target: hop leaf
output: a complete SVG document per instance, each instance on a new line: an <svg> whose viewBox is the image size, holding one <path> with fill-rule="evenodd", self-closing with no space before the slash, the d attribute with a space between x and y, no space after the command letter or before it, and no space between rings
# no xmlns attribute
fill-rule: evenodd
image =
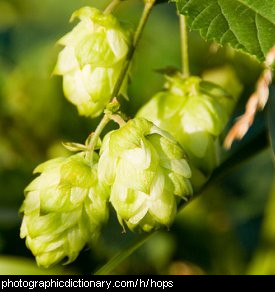
<svg viewBox="0 0 275 292"><path fill-rule="evenodd" d="M166 90L158 93L145 105L141 109L136 116L145 118L151 121L156 125L172 134L181 145L187 153L198 174L208 176L218 163L218 148L217 137L220 135L229 119L231 113L238 97L239 96L230 97L225 90L211 83L203 81L197 77L184 78L177 75L173 77L167 77L168 81L166 85ZM203 183L203 179L198 180ZM193 175L192 179L197 178Z"/></svg>
<svg viewBox="0 0 275 292"><path fill-rule="evenodd" d="M26 238L26 243L28 247L36 257L37 262L39 266L48 267L60 261L67 256L68 260L67 263L73 262L86 243L92 239L96 239L99 234L101 225L107 220L108 214L107 204L108 190L104 189L98 182L97 177L97 163L91 167L85 159L83 153L66 158L60 158L48 161L40 165L35 169L34 173L42 173L37 178L32 181L25 191L26 197L21 209L24 214L21 230L21 238Z"/></svg>
<svg viewBox="0 0 275 292"><path fill-rule="evenodd" d="M110 14L106 15L94 8L84 7L74 13L71 19L79 18L80 22L72 31L59 40L59 44L63 45L64 49L60 53L54 73L63 76L63 87L65 96L77 107L80 114L87 116L95 117L101 114L110 99L121 70L123 64L127 56L131 40L131 36L130 32L124 29L116 18ZM127 87L127 79L126 77L120 93L126 95Z"/></svg>
<svg viewBox="0 0 275 292"><path fill-rule="evenodd" d="M126 223L131 230L137 227L137 226L146 231L163 226L169 226L172 222L175 216L177 208L177 203L181 198L185 199L192 194L192 187L189 181L191 176L191 172L183 150L169 134L161 130L145 119L136 119L130 121L118 130L113 131L106 135L103 141L98 169L99 180L107 185L112 186L110 200L116 211L121 224Z"/></svg>

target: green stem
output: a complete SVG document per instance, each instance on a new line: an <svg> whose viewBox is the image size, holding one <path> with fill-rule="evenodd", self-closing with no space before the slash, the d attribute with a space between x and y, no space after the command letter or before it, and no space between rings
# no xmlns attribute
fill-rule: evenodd
<svg viewBox="0 0 275 292"><path fill-rule="evenodd" d="M87 154L87 159L90 161L92 161L93 153L98 139L103 130L108 123L109 123L110 119L109 115L107 114L105 114L102 119L101 121L94 132L89 144L88 147L89 150Z"/></svg>
<svg viewBox="0 0 275 292"><path fill-rule="evenodd" d="M188 42L188 32L187 21L186 16L180 14L179 16L180 20L180 26L181 44L182 63L182 69L184 77L188 77L190 74L189 65L189 61Z"/></svg>
<svg viewBox="0 0 275 292"><path fill-rule="evenodd" d="M120 127L124 126L126 123L122 117L120 115L116 114L117 115L110 115L110 119L117 123Z"/></svg>
<svg viewBox="0 0 275 292"><path fill-rule="evenodd" d="M147 22L149 16L151 12L155 2L155 0L145 0L145 4L143 12L135 34L133 43L128 53L128 55L123 67L122 68L119 76L116 85L112 94L112 98L113 98L117 97L119 93L124 80L127 73L135 52L138 45L145 26Z"/></svg>
<svg viewBox="0 0 275 292"><path fill-rule="evenodd" d="M137 46L139 42L146 23L154 5L155 0L145 0L145 4L143 12L138 26L135 34L134 39L132 46L129 51L127 58L121 71L117 82L113 92L111 99L116 98L119 93L125 77L128 71L131 62L135 52ZM117 121L121 127L122 123L122 119L118 119L118 116L112 116L105 114L93 135L90 142L88 146L89 151L87 155L87 159L92 162L93 153L98 139L101 133L110 120L113 119L116 123ZM110 13L122 0L113 0L105 10L104 13Z"/></svg>
<svg viewBox="0 0 275 292"><path fill-rule="evenodd" d="M117 254L105 265L98 270L95 274L96 275L107 275L111 272L120 264L131 255L139 248L149 239L155 234L157 233L155 231L154 233L146 234L144 235L132 244L126 249L122 251Z"/></svg>
<svg viewBox="0 0 275 292"><path fill-rule="evenodd" d="M113 0L106 8L104 11L104 14L108 14L112 13L117 6L121 3L121 0Z"/></svg>
<svg viewBox="0 0 275 292"><path fill-rule="evenodd" d="M132 57L136 48L139 43L141 36L144 30L144 28L146 24L153 7L155 3L155 0L145 0L145 4L143 12L134 37L133 48L133 53L132 51L131 57Z"/></svg>
<svg viewBox="0 0 275 292"><path fill-rule="evenodd" d="M145 4L143 12L138 26L135 34L133 44L129 51L128 55L120 74L112 95L111 99L116 98L119 93L121 87L128 70L133 57L137 46L139 42L146 23L154 5L155 0L145 0ZM116 123L117 121L121 127L122 123L122 119L118 119L118 116L112 116L105 114L93 135L90 142L88 146L89 150L87 157L89 161L92 161L93 154L95 146L100 135L103 130L110 120L113 119ZM104 13L108 13L114 9L122 0L113 0L110 4L105 10Z"/></svg>

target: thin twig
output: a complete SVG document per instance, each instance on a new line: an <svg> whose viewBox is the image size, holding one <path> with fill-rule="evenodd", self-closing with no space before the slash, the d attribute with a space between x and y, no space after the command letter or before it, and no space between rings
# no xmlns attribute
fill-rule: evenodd
<svg viewBox="0 0 275 292"><path fill-rule="evenodd" d="M113 0L106 8L104 11L104 14L108 14L112 13L117 6L121 3L121 0Z"/></svg>
<svg viewBox="0 0 275 292"><path fill-rule="evenodd" d="M87 159L92 162L93 160L93 153L97 142L100 135L107 124L109 123L110 119L109 115L107 114L105 114L100 122L92 136L92 137L87 148L90 150L86 153L86 155Z"/></svg>
<svg viewBox="0 0 275 292"><path fill-rule="evenodd" d="M126 123L122 117L120 115L116 114L114 115L110 115L110 119L117 123L120 127L124 126Z"/></svg>
<svg viewBox="0 0 275 292"><path fill-rule="evenodd" d="M97 271L94 275L107 275L111 273L114 269L138 249L148 240L158 232L154 232L152 233L144 234L143 236L138 239L127 248L122 251L118 252L112 259Z"/></svg>
<svg viewBox="0 0 275 292"><path fill-rule="evenodd" d="M246 110L244 114L240 117L231 129L228 134L224 142L224 146L227 150L231 148L232 144L235 140L241 140L246 134L253 123L256 115L257 111L263 110L268 100L269 94L269 87L272 81L272 66L275 61L275 45L269 52L266 58L265 67L266 67L257 83L256 90L251 96L248 101L246 106Z"/></svg>
<svg viewBox="0 0 275 292"><path fill-rule="evenodd" d="M135 34L132 46L129 51L128 54L127 59L124 64L122 68L115 87L112 94L112 97L117 97L119 94L122 85L129 68L135 52L141 38L145 26L155 3L155 0L145 0L145 6Z"/></svg>
<svg viewBox="0 0 275 292"><path fill-rule="evenodd" d="M188 42L188 35L187 20L186 16L182 15L179 15L180 21L180 26L181 44L182 63L182 68L183 74L186 78L187 77L190 75L189 66L189 61Z"/></svg>

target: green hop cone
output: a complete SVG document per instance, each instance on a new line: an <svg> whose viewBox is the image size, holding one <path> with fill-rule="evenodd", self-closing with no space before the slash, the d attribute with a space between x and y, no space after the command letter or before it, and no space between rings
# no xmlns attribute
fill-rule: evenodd
<svg viewBox="0 0 275 292"><path fill-rule="evenodd" d="M224 66L218 67L204 71L202 77L205 80L216 84L220 86L226 90L237 102L243 90L243 86L236 75L235 71L230 65L226 65ZM234 106L236 104L234 103L230 103Z"/></svg>
<svg viewBox="0 0 275 292"><path fill-rule="evenodd" d="M209 83L204 83L199 77L192 77L184 79L179 75L174 77L168 77L168 81L166 85L166 90L158 93L138 112L137 116L147 118L163 129L171 133L187 152L193 163L200 169L207 173L211 171L217 164L216 141L216 137L221 133L229 118L230 114L228 110L234 102L232 98L220 95L221 89Z"/></svg>
<svg viewBox="0 0 275 292"><path fill-rule="evenodd" d="M206 180L213 170L219 163L219 151L218 137L226 126L238 97L233 97L220 87L208 82L202 80L198 77L183 78L180 74L175 76L167 78L166 90L159 92L145 105L140 110L136 116L146 118L162 129L173 135L187 153L192 163L192 173L193 171L192 182L195 189L199 188Z"/></svg>
<svg viewBox="0 0 275 292"><path fill-rule="evenodd" d="M84 153L80 153L67 158L59 158L48 161L40 165L35 169L34 173L42 173L37 178L32 181L25 191L26 197L21 209L24 214L21 230L21 238L26 238L26 244L36 258L38 265L44 267L48 267L60 261L66 257L68 263L74 261L85 244L94 239L99 235L101 225L108 219L107 198L109 193L106 189L99 185L97 178L97 163L91 167L84 157Z"/></svg>
<svg viewBox="0 0 275 292"><path fill-rule="evenodd" d="M150 122L144 119L137 118L130 121L119 129L111 132L106 135L103 141L98 167L98 176L100 181L105 184L112 186L111 191L110 200L117 213L118 218L121 224L126 223L128 227L132 230L138 227L146 231L159 228L161 226L168 226L172 223L177 211L177 205L180 199L186 199L192 195L192 187L189 180L191 173L184 151L171 136L154 125Z"/></svg>
<svg viewBox="0 0 275 292"><path fill-rule="evenodd" d="M87 116L96 117L102 113L106 105L110 100L113 91L128 53L131 41L131 33L122 27L118 20L112 14L105 14L95 8L85 7L77 11L72 16L72 20L79 18L80 22L72 31L59 40L59 44L63 45L64 49L60 52L54 74L63 75L63 87L64 93L68 100L78 107L79 114ZM127 86L128 81L126 76L120 93L126 96Z"/></svg>

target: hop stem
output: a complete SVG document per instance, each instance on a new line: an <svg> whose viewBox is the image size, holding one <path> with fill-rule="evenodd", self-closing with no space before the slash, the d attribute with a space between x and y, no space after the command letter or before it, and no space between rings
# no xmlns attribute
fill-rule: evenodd
<svg viewBox="0 0 275 292"><path fill-rule="evenodd" d="M98 126L97 127L92 137L88 146L89 151L88 152L86 158L90 161L92 161L93 155L94 150L98 139L100 135L105 127L109 122L110 121L110 117L109 114L105 114L102 119Z"/></svg>
<svg viewBox="0 0 275 292"><path fill-rule="evenodd" d="M112 13L115 9L121 2L121 0L113 0L106 8L104 11L104 14L108 14Z"/></svg>
<svg viewBox="0 0 275 292"><path fill-rule="evenodd" d="M87 148L88 148L88 151L86 157L89 160L87 161L92 161L93 159L93 153L95 149L98 139L100 136L100 135L108 123L112 120L118 124L121 128L126 122L117 114L115 114L105 113L101 121L93 134L89 144Z"/></svg>
<svg viewBox="0 0 275 292"><path fill-rule="evenodd" d="M116 114L117 115L112 115L111 114L110 119L117 123L120 127L124 126L126 123L122 117L120 115Z"/></svg>
<svg viewBox="0 0 275 292"><path fill-rule="evenodd" d="M189 65L189 61L188 42L188 34L187 21L186 16L182 15L179 15L180 21L180 26L181 44L182 62L182 66L183 74L186 78L187 77L190 75Z"/></svg>
<svg viewBox="0 0 275 292"><path fill-rule="evenodd" d="M141 237L126 249L121 252L120 252L113 257L109 262L97 271L94 275L107 275L111 273L114 269L115 268L132 254L138 249L154 235L158 232L153 232L155 233L145 234L145 235Z"/></svg>
<svg viewBox="0 0 275 292"><path fill-rule="evenodd" d="M145 0L145 4L143 12L135 34L134 39L132 46L129 51L126 62L122 68L122 69L115 87L112 96L113 98L118 96L119 92L129 68L130 64L132 60L136 49L138 45L145 26L147 22L149 16L151 12L155 2L155 0Z"/></svg>
<svg viewBox="0 0 275 292"><path fill-rule="evenodd" d="M119 93L125 77L128 71L130 64L132 60L137 46L139 42L144 29L155 2L155 0L145 0L145 4L143 12L138 26L135 34L134 39L132 46L129 51L127 58L123 67L121 71L117 82L112 95L112 99L116 98ZM105 114L93 135L88 146L89 150L87 157L88 161L92 161L93 153L98 139L103 130L110 120L114 120L116 122L121 126L125 124L124 120L120 116L116 115ZM122 0L113 0L105 10L104 13L110 13Z"/></svg>

